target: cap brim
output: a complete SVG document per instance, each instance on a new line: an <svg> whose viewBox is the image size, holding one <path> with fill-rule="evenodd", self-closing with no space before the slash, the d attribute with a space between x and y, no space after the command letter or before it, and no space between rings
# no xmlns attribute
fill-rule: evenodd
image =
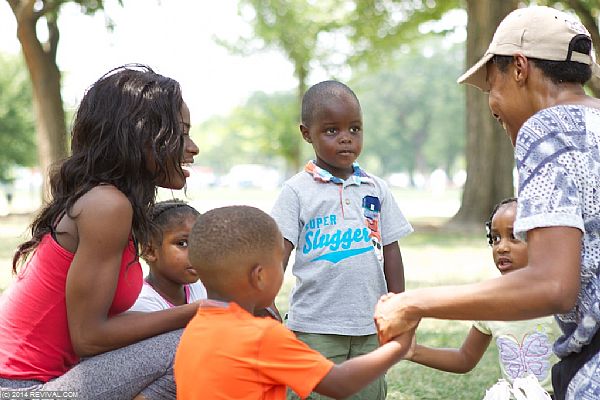
<svg viewBox="0 0 600 400"><path fill-rule="evenodd" d="M485 92L489 92L489 85L487 81L487 74L486 63L495 55L490 53L486 53L480 60L469 69L461 76L457 79L457 83L461 84L464 83L469 84L476 87Z"/></svg>

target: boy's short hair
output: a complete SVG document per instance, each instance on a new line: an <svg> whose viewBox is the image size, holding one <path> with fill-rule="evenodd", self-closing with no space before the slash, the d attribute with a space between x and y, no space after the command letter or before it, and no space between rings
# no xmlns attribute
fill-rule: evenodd
<svg viewBox="0 0 600 400"><path fill-rule="evenodd" d="M276 222L266 213L254 207L237 205L217 208L200 215L193 226L189 239L189 260L195 268L205 271L223 266L229 261L243 259L251 260L274 249L282 239Z"/></svg>
<svg viewBox="0 0 600 400"><path fill-rule="evenodd" d="M309 126L312 122L315 113L319 108L324 99L334 96L338 96L344 93L352 96L360 106L360 103L355 93L346 85L338 81L332 80L326 80L328 81L323 81L314 85L307 90L303 96L301 114L302 124Z"/></svg>

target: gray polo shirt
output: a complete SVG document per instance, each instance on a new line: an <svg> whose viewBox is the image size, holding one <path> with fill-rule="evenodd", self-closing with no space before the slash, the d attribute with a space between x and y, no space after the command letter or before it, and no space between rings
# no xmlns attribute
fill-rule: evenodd
<svg viewBox="0 0 600 400"><path fill-rule="evenodd" d="M272 211L272 216L276 220L285 239L291 242L296 250L292 271L296 279L296 284L292 291L287 326L294 331L355 336L374 334L376 330L373 321L374 309L379 297L388 292L384 274L382 252L383 246L394 242L414 231L401 212L385 182L380 178L370 175L360 183L350 178L341 184L322 181L303 171L286 181Z"/></svg>

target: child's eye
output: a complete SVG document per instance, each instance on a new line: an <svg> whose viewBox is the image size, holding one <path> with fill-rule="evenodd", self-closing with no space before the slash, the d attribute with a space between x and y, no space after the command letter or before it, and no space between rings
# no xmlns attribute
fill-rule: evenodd
<svg viewBox="0 0 600 400"><path fill-rule="evenodd" d="M493 245L497 245L501 240L501 236L497 234L492 234L491 237L491 241Z"/></svg>
<svg viewBox="0 0 600 400"><path fill-rule="evenodd" d="M334 135L338 132L337 131L335 128L327 128L325 131L326 134L329 135Z"/></svg>
<svg viewBox="0 0 600 400"><path fill-rule="evenodd" d="M187 240L180 240L177 244L178 246L183 247L187 247L188 245L188 244Z"/></svg>
<svg viewBox="0 0 600 400"><path fill-rule="evenodd" d="M350 130L351 133L356 134L360 133L361 129L362 128L357 126L355 127L351 127Z"/></svg>

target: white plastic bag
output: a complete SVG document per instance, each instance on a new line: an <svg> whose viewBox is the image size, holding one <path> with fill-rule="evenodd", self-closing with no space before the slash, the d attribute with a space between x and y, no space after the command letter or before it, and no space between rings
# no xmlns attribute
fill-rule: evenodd
<svg viewBox="0 0 600 400"><path fill-rule="evenodd" d="M529 375L522 378L516 378L512 385L507 381L501 378L497 383L487 390L483 399L484 400L551 400L551 398L547 392L542 388L537 378L533 375Z"/></svg>
<svg viewBox="0 0 600 400"><path fill-rule="evenodd" d="M547 392L542 388L539 382L534 375L528 375L523 378L516 378L513 383L512 392L516 400L551 400L551 398Z"/></svg>
<svg viewBox="0 0 600 400"><path fill-rule="evenodd" d="M511 400L511 386L509 382L501 378L497 383L487 390L483 399L484 400Z"/></svg>

